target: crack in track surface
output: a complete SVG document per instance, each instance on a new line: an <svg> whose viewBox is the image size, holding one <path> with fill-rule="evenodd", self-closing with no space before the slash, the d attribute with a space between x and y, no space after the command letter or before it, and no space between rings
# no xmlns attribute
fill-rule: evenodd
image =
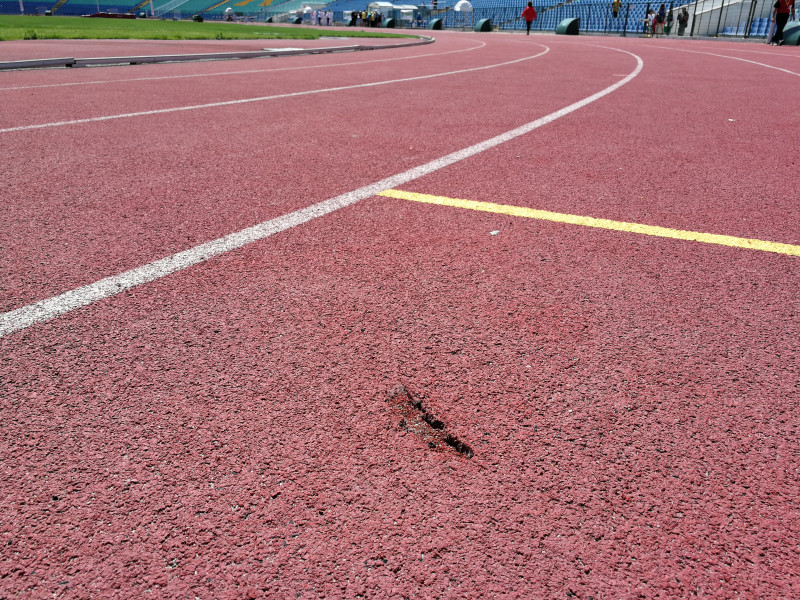
<svg viewBox="0 0 800 600"><path fill-rule="evenodd" d="M448 432L444 423L432 415L423 405L421 400L413 395L402 385L398 385L387 392L387 401L390 405L401 417L399 427L415 435L427 445L431 450L464 456L469 459L473 457L474 453L470 446Z"/></svg>

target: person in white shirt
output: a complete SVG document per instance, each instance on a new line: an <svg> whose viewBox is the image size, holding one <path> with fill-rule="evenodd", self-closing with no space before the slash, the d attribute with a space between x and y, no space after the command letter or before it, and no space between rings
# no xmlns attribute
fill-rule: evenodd
<svg viewBox="0 0 800 600"><path fill-rule="evenodd" d="M646 33L648 37L652 37L654 33L655 17L655 10L649 9L646 18Z"/></svg>

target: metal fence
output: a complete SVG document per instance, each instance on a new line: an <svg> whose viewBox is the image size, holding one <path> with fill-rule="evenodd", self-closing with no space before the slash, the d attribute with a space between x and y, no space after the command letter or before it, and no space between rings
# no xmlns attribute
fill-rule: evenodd
<svg viewBox="0 0 800 600"><path fill-rule="evenodd" d="M769 29L772 4L771 0L698 0L690 4L665 3L667 10L673 9L673 23L669 35L757 38L765 38ZM579 32L628 36L651 35L644 26L648 9L658 10L660 2L631 2L622 4L617 12L613 10L611 1L597 2L574 0L550 6L536 6L538 17L531 29L535 31L553 31L565 19L579 19ZM384 11L384 24L391 19L395 28L412 29L427 29L434 21L441 20L442 28L470 30L481 20L490 19L494 30L523 30L526 26L520 15L526 2L522 0L490 2L475 0L473 12L458 12L449 7L434 10L424 6L412 11ZM261 8L247 11L242 6L235 14L236 20L264 22L295 22L298 18L303 25L310 25L310 13L300 11L278 11ZM169 0L156 5L157 16L164 19L189 19L196 13L180 10L187 0ZM83 14L94 12L95 5L89 5L90 0L85 4L66 3L56 14ZM20 14L18 1L0 0L0 13ZM334 24L339 25L351 25L351 12L334 11ZM679 34L677 15L684 6L689 14L688 26ZM215 11L202 11L203 18L210 20L224 19L224 15ZM28 3L26 13L44 13L44 9Z"/></svg>
<svg viewBox="0 0 800 600"><path fill-rule="evenodd" d="M773 3L767 0L699 0L693 3L665 3L666 9L673 12L672 26L663 35L678 36L746 37L765 38L768 32ZM532 31L553 31L565 19L580 19L579 31L587 33L629 36L651 36L645 25L648 10L658 10L660 2L631 2L622 4L617 11L613 11L611 2L588 2L577 0L550 6L537 6L538 17L532 26ZM384 23L391 18L395 28L414 29L427 29L435 20L440 20L444 29L470 30L482 19L490 19L495 30L525 30L525 24L520 15L525 2L521 1L516 3L475 4L472 12L460 12L447 8L435 10L423 6L413 11L388 11L384 13ZM286 22L301 16L303 25L311 24L308 14L261 12L256 20L265 20L271 17L274 22ZM350 25L351 12L334 11L334 20L337 25ZM679 28L678 15L684 6L688 13L688 22L685 28Z"/></svg>
<svg viewBox="0 0 800 600"><path fill-rule="evenodd" d="M691 4L665 3L665 7L673 13L672 23L665 35L677 35L694 36L766 37L768 31L772 6L768 0L700 0ZM535 31L553 31L565 19L579 19L580 32L628 36L635 35L651 35L646 26L646 17L648 10L658 10L660 2L634 2L623 4L615 13L610 2L587 2L580 1L545 7L537 7L538 17L531 29ZM523 5L514 6L476 6L469 21L450 10L432 17L443 19L444 28L467 28L471 22L476 23L483 19L491 19L493 27L500 30L525 30L525 24L520 15ZM688 13L688 23L685 28L679 28L678 15L684 6Z"/></svg>

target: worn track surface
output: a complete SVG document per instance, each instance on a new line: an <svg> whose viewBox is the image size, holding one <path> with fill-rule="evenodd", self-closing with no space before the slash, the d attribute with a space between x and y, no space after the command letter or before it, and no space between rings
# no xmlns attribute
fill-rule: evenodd
<svg viewBox="0 0 800 600"><path fill-rule="evenodd" d="M0 593L2 598L785 598L800 597L800 442L800 257L369 195L347 206L153 281L6 333L0 340ZM0 182L0 311L7 313L427 164L395 190L798 245L799 49L697 41L438 33L434 45L400 50L245 61L0 73L0 146L6 167ZM549 115L559 118L450 164L441 158ZM563 109L621 82L625 84L570 113ZM448 435L470 451L440 444Z"/></svg>

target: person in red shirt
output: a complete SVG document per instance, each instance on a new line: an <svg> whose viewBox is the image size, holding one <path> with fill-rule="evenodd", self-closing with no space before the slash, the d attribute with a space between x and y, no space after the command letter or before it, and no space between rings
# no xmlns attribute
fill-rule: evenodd
<svg viewBox="0 0 800 600"><path fill-rule="evenodd" d="M526 21L527 31L526 35L529 35L531 27L533 21L537 19L537 14L535 9L532 4L532 1L528 1L527 6L522 12L521 16ZM795 0L791 0L792 2Z"/></svg>
<svg viewBox="0 0 800 600"><path fill-rule="evenodd" d="M790 15L794 18L795 8L795 0L776 0L774 7L773 20L776 25L775 33L772 39L772 44L779 45L783 45L783 31L786 24L789 20Z"/></svg>

